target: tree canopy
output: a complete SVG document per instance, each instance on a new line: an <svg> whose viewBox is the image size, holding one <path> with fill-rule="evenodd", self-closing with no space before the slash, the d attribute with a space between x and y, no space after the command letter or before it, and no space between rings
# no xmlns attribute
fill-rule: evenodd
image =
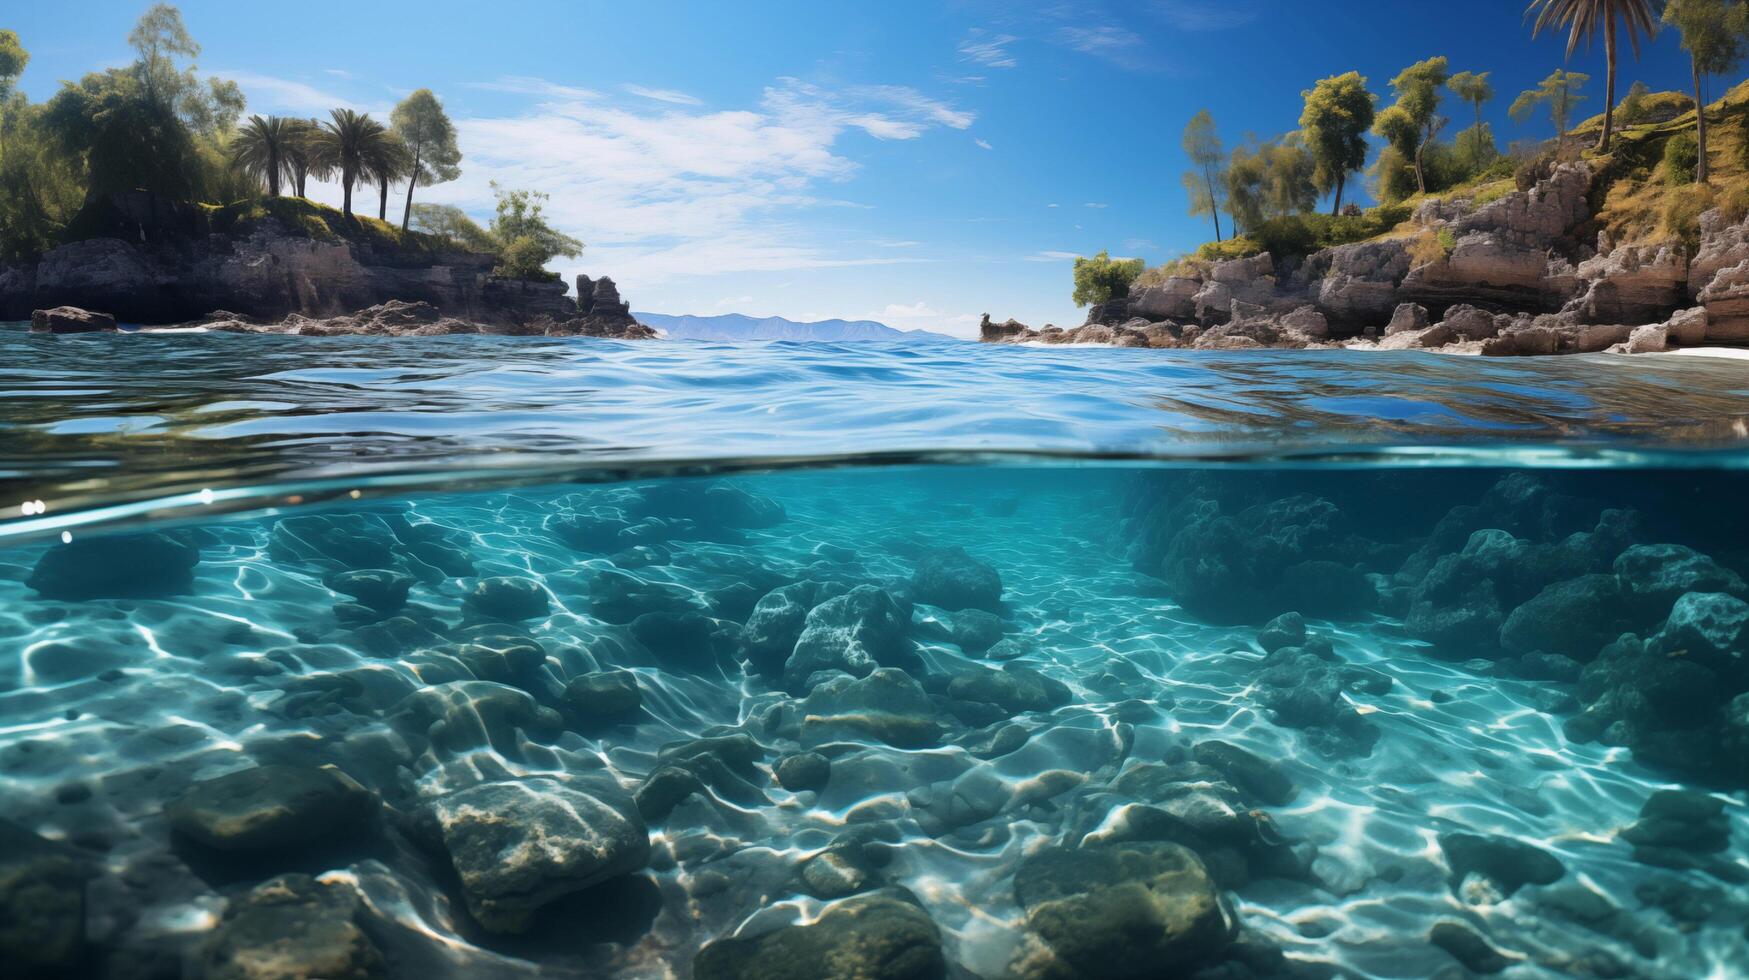
<svg viewBox="0 0 1749 980"><path fill-rule="evenodd" d="M1346 175L1364 168L1368 151L1366 135L1374 123L1376 97L1366 89L1367 80L1356 71L1319 80L1311 90L1303 92L1304 106L1300 122L1306 148L1314 165L1313 183L1319 193L1334 193L1332 213L1340 212Z"/></svg>
<svg viewBox="0 0 1749 980"><path fill-rule="evenodd" d="M1557 69L1541 81L1536 88L1523 91L1509 107L1509 115L1516 121L1521 122L1533 115L1539 107L1546 106L1557 131L1557 139L1564 141L1574 108L1586 98L1578 92L1590 79L1589 75Z"/></svg>
<svg viewBox="0 0 1749 980"><path fill-rule="evenodd" d="M391 128L406 148L408 156L407 193L401 229L406 230L413 214L413 195L416 186L452 181L459 177L461 156L455 128L436 96L428 89L419 89L400 102L391 113Z"/></svg>
<svg viewBox="0 0 1749 980"><path fill-rule="evenodd" d="M1418 191L1425 193L1428 187L1424 150L1447 121L1438 115L1441 98L1440 92L1449 79L1449 63L1447 57L1439 56L1418 62L1404 69L1389 82L1397 101L1376 117L1372 132L1386 140L1396 153L1396 159L1380 158L1381 176L1387 164L1395 167L1408 166L1413 169Z"/></svg>
<svg viewBox="0 0 1749 980"><path fill-rule="evenodd" d="M1214 223L1216 241L1222 240L1219 212L1225 198L1220 170L1225 154L1212 114L1204 108L1191 118L1185 128L1182 140L1183 149L1196 168L1183 174L1183 182L1190 199L1189 213L1193 216L1210 216Z"/></svg>
<svg viewBox="0 0 1749 980"><path fill-rule="evenodd" d="M1742 63L1745 52L1745 40L1749 35L1749 4L1724 0L1669 0L1664 10L1663 21L1679 29L1683 49L1690 55L1696 104L1699 109L1696 122L1697 160L1694 179L1701 184L1708 181L1706 101L1707 77L1733 72Z"/></svg>
<svg viewBox="0 0 1749 980"><path fill-rule="evenodd" d="M1127 297L1132 285L1145 269L1145 263L1140 259L1113 259L1103 250L1093 257L1077 257L1073 266L1074 286L1072 301L1078 306L1098 305L1118 298Z"/></svg>
<svg viewBox="0 0 1749 980"><path fill-rule="evenodd" d="M496 198L496 213L489 232L499 245L499 264L494 273L503 276L529 279L548 278L544 265L557 256L577 257L585 247L583 243L554 229L545 219L544 208L549 196L543 192L524 190L506 190L493 181L491 185Z"/></svg>

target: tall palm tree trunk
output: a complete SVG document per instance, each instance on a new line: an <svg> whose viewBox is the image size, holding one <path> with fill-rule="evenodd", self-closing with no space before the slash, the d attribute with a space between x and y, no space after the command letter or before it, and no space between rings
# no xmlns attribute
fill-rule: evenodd
<svg viewBox="0 0 1749 980"><path fill-rule="evenodd" d="M342 179L343 189L343 213L349 220L352 216L352 201L353 179L352 174L344 174Z"/></svg>
<svg viewBox="0 0 1749 980"><path fill-rule="evenodd" d="M1702 75L1697 61L1691 57L1691 61L1697 117L1697 142L1698 154L1696 170L1696 183L1706 184L1709 178L1707 148L1707 139L1708 135L1705 104L1702 91Z"/></svg>
<svg viewBox="0 0 1749 980"><path fill-rule="evenodd" d="M1344 173L1338 175L1336 179L1333 205L1331 215L1338 216L1341 210L1342 196L1344 188L1346 175Z"/></svg>
<svg viewBox="0 0 1749 980"><path fill-rule="evenodd" d="M390 184L389 180L385 175L380 182L379 209L379 220L386 222L386 210Z"/></svg>
<svg viewBox="0 0 1749 980"><path fill-rule="evenodd" d="M1615 104L1617 57L1617 35L1616 18L1612 15L1607 15L1605 25L1606 71L1606 103L1603 116L1603 129L1596 149L1600 152L1607 152L1611 144Z"/></svg>

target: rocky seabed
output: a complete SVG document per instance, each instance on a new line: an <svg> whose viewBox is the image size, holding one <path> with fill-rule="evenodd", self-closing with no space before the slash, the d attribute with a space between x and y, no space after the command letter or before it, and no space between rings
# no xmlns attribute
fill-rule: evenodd
<svg viewBox="0 0 1749 980"><path fill-rule="evenodd" d="M1745 787L1749 785L1749 608L1737 535L1705 543L1689 524L1617 496L1525 472L1492 473L1461 501L1447 476L1358 476L1034 468L818 472L445 495L13 548L0 565L0 950L16 976L327 978L468 976L845 977L1724 977L1749 971Z"/></svg>

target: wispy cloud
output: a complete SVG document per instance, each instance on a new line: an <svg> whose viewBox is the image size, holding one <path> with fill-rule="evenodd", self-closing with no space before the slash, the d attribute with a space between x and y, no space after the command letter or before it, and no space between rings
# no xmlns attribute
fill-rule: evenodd
<svg viewBox="0 0 1749 980"><path fill-rule="evenodd" d="M882 309L866 314L865 318L879 321L895 328L907 330L921 329L964 337L974 337L981 319L978 314L951 314L936 308L923 300L912 304L889 304Z"/></svg>
<svg viewBox="0 0 1749 980"><path fill-rule="evenodd" d="M1083 206L1090 209L1102 210L1109 207L1108 203L1098 202L1088 202Z"/></svg>
<svg viewBox="0 0 1749 980"><path fill-rule="evenodd" d="M1160 14L1169 25L1186 32L1215 32L1233 29L1255 22L1261 15L1261 8L1255 3L1241 0L1155 0L1153 9Z"/></svg>
<svg viewBox="0 0 1749 980"><path fill-rule="evenodd" d="M651 88L635 84L628 83L620 86L627 93L651 100L672 104L694 106L703 104L702 100L686 93L673 90Z"/></svg>
<svg viewBox="0 0 1749 980"><path fill-rule="evenodd" d="M468 87L484 90L562 100L595 101L602 98L601 93L588 89L558 84L539 78L527 76L504 76L492 81L466 83Z"/></svg>
<svg viewBox="0 0 1749 980"><path fill-rule="evenodd" d="M923 242L911 240L893 240L876 239L864 241L861 243L883 248L912 248L921 246Z"/></svg>
<svg viewBox="0 0 1749 980"><path fill-rule="evenodd" d="M211 74L234 82L242 88L249 101L248 111L301 116L324 116L334 108L348 108L363 112L387 113L390 107L386 104L361 102L301 81L274 77L247 71L215 70Z"/></svg>
<svg viewBox="0 0 1749 980"><path fill-rule="evenodd" d="M981 29L974 28L958 46L961 59L992 68L1011 69L1018 67L1019 62L1007 47L1020 39L1014 36L1006 34L991 34Z"/></svg>
<svg viewBox="0 0 1749 980"><path fill-rule="evenodd" d="M980 148L987 151L994 149L993 145L986 140L981 138L975 138L974 143Z"/></svg>
<svg viewBox="0 0 1749 980"><path fill-rule="evenodd" d="M1057 262L1070 261L1080 257L1080 253L1056 250L1046 250L1037 252L1025 257L1025 261L1040 262Z"/></svg>
<svg viewBox="0 0 1749 980"><path fill-rule="evenodd" d="M1063 43L1075 50L1109 60L1127 59L1145 44L1140 35L1126 28L1110 24L1064 27L1057 34Z"/></svg>

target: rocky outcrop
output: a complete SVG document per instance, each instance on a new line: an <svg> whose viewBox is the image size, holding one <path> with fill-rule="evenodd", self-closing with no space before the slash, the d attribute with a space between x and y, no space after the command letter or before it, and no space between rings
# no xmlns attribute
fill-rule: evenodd
<svg viewBox="0 0 1749 980"><path fill-rule="evenodd" d="M214 310L234 311L251 320L273 322L295 315L325 319L395 300L427 304L460 321L500 328L584 320L563 333L613 337L633 320L610 281L596 281L582 304L566 295L565 283L508 279L492 276L496 258L488 254L376 243L367 236L323 237L272 215L250 219L226 230L214 229L203 212L137 192L114 195L97 226L105 234L53 248L34 261L0 268L0 320L22 320L33 312L66 305L102 311L126 323L165 324L190 321Z"/></svg>
<svg viewBox="0 0 1749 980"><path fill-rule="evenodd" d="M1583 163L1561 166L1534 186L1479 206L1469 199L1427 201L1403 229L1389 237L1324 249L1293 265L1264 254L1206 265L1133 288L1120 321L1103 308L1082 327L1034 329L1012 320L997 325L986 316L981 338L986 342L1079 343L1139 347L1215 349L1340 346L1387 350L1434 349L1499 356L1602 352L1642 353L1703 344L1749 344L1749 222L1732 224L1717 210L1702 216L1700 244L1693 257L1677 242L1612 245L1605 236L1584 240L1592 218L1593 170Z"/></svg>
<svg viewBox="0 0 1749 980"><path fill-rule="evenodd" d="M571 315L560 320L545 315L517 325L473 322L445 315L430 303L393 300L352 314L316 319L293 313L278 323L257 324L223 312L184 325L213 331L241 333L270 333L303 336L438 336L462 334L491 334L525 336L582 336L618 339L655 339L656 332L626 315L603 314Z"/></svg>
<svg viewBox="0 0 1749 980"><path fill-rule="evenodd" d="M72 306L62 306L51 309L31 311L30 330L34 333L72 334L115 331L117 327L114 317L104 313L99 313Z"/></svg>

